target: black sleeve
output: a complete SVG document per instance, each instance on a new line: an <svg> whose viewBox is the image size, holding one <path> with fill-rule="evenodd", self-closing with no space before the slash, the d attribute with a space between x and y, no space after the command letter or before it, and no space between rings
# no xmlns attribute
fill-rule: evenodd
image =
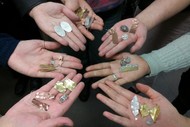
<svg viewBox="0 0 190 127"><path fill-rule="evenodd" d="M47 2L47 0L13 0L14 3L16 7L19 11L22 17L23 16L24 16L29 13L30 10L36 6L42 3Z"/></svg>
<svg viewBox="0 0 190 127"><path fill-rule="evenodd" d="M14 51L19 42L20 41L6 34L0 33L0 66L7 66L8 61L11 55Z"/></svg>

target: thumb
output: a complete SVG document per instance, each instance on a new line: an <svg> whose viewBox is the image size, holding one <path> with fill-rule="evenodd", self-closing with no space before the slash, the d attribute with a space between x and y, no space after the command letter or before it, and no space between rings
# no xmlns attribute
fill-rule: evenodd
<svg viewBox="0 0 190 127"><path fill-rule="evenodd" d="M156 91L150 87L150 86L138 83L137 82L136 88L140 91L146 95L151 99L154 99L158 97L159 96L161 96L161 94Z"/></svg>

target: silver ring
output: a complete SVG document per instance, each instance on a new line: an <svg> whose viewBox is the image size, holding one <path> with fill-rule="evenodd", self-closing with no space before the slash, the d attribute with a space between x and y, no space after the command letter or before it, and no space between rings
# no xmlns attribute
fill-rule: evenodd
<svg viewBox="0 0 190 127"><path fill-rule="evenodd" d="M116 73L112 74L112 76L114 80L114 81L118 80L118 78L116 74L114 74Z"/></svg>
<svg viewBox="0 0 190 127"><path fill-rule="evenodd" d="M127 40L128 38L128 34L124 34L121 36L122 40Z"/></svg>

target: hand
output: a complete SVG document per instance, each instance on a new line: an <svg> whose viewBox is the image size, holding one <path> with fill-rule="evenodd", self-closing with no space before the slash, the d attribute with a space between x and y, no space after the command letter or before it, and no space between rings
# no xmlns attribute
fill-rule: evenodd
<svg viewBox="0 0 190 127"><path fill-rule="evenodd" d="M104 23L103 22L102 17L101 19L98 15L97 16L87 2L83 0L66 0L65 3L65 4L70 10L75 11L80 7L84 9L87 9L89 12L88 16L93 18L94 21L92 23L88 29L83 25L82 25L85 19L81 19L81 21L77 22L76 23L76 24L78 28L84 36L86 36L88 39L93 40L94 40L94 35L87 29L97 30L102 30L103 28Z"/></svg>
<svg viewBox="0 0 190 127"><path fill-rule="evenodd" d="M66 74L68 74L72 72L76 73L76 69L82 69L82 65L80 60L77 58L61 53L56 53L48 50L53 50L61 46L60 45L59 43L42 41L43 40L27 40L25 41L20 41L16 48L10 57L8 61L8 65L13 69L25 75L32 77L36 77L53 78L59 75ZM40 65L45 64L51 64L52 60L54 62L53 65L56 69L49 71L40 71Z"/></svg>
<svg viewBox="0 0 190 127"><path fill-rule="evenodd" d="M137 55L133 55L129 53L121 53L117 55L112 58L117 59L114 61L108 62L96 64L94 65L88 66L86 69L87 72L84 75L85 78L96 77L105 77L92 84L92 86L94 89L97 88L98 83L103 83L107 80L109 80L113 81L118 85L122 85L136 80L142 77L150 72L149 66L144 59ZM138 70L132 71L121 72L120 69L121 66L120 63L123 58L127 58L127 57L131 59L130 65L131 64L137 64L138 66ZM114 73L116 75L117 79L117 80L113 77Z"/></svg>
<svg viewBox="0 0 190 127"><path fill-rule="evenodd" d="M133 46L130 48L130 52L133 53L140 49L143 45L146 39L147 33L147 29L145 25L139 21L138 20L138 25L135 33L126 32L122 32L120 29L121 26L124 25L128 26L129 31L134 19L133 18L129 18L121 21L115 24L111 29L112 29L116 32L118 36L118 41L120 41L116 44L115 45L112 41L112 35L111 37L109 30L102 38L103 43L101 45L98 50L99 50L99 56L104 56L108 58L113 57L111 56L115 55L124 49L128 46ZM122 39L122 35L123 35L126 34L128 35L128 39L124 40Z"/></svg>
<svg viewBox="0 0 190 127"><path fill-rule="evenodd" d="M102 30L103 28L104 23L102 18L95 14L95 13L86 1L82 0L79 0L80 7L83 8L87 9L89 12L88 16L93 18L93 20L94 20L90 26L91 27L87 29L84 25L80 24L82 23L77 23L78 29L82 32L80 33L84 33L82 34L85 35L88 39L93 40L94 40L94 36L88 29L94 30Z"/></svg>
<svg viewBox="0 0 190 127"><path fill-rule="evenodd" d="M65 125L66 126L73 126L73 122L68 118L63 116L68 110L78 96L82 90L84 86L84 83L80 82L82 76L83 75L79 74L72 73L68 75L63 79L63 77L59 77L54 79L53 80L36 91L33 92L26 96L18 102L11 108L9 110L4 116L0 118L0 123L5 123L0 125L4 126L2 125L8 125L12 127L56 127ZM64 102L63 103L59 103L59 99L62 94L53 88L56 82L61 80L68 79L68 78L72 80L76 83L78 84L74 89L69 95L68 99ZM32 103L32 100L35 96L37 92L48 92L51 94L55 95L55 98L53 99L40 100L40 101L49 105L49 107L47 111L42 110L40 109Z"/></svg>
<svg viewBox="0 0 190 127"><path fill-rule="evenodd" d="M104 84L99 84L98 87L104 91L107 96L106 96L102 94L97 94L97 99L112 109L115 113L113 113L106 111L103 112L103 115L110 120L115 122L125 127L139 127L140 124L143 127L150 127L150 125L146 124L147 117L142 118L141 114L137 115L137 121L132 113L130 103L131 105L131 101L135 94L126 89L125 89L121 87L112 82L108 81ZM137 96L138 100L140 104L146 104L151 108L156 107L154 106L158 105L160 109L160 112L157 119L155 123L152 124L153 127L172 127L189 126L189 125L184 123L187 123L187 118L180 115L171 103L163 96L162 95L151 88L149 86L141 84L137 84L137 89L143 93L148 96L148 98L138 95Z"/></svg>
<svg viewBox="0 0 190 127"><path fill-rule="evenodd" d="M73 12L63 5L58 3L48 2L40 4L39 5L33 8L30 12L30 16L33 17L33 18L40 29L49 36L54 39L60 43L65 46L69 45L74 51L78 51L80 50L84 51L85 50L85 46L86 40L85 38L78 29L72 22L73 20L76 21L80 19L73 13ZM72 27L72 31L70 32L66 32L66 35L62 37L55 33L54 27L60 25L60 24L63 20L64 21L68 23Z"/></svg>

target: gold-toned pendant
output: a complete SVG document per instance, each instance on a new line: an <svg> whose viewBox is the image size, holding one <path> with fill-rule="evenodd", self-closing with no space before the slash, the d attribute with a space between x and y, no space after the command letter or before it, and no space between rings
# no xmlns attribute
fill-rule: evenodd
<svg viewBox="0 0 190 127"><path fill-rule="evenodd" d="M149 115L149 107L145 104L141 105L140 106L140 112L142 117L145 117Z"/></svg>
<svg viewBox="0 0 190 127"><path fill-rule="evenodd" d="M67 88L66 87L62 81L57 81L54 87L58 92L62 93L66 92Z"/></svg>
<svg viewBox="0 0 190 127"><path fill-rule="evenodd" d="M51 64L40 64L40 68L39 71L44 72L50 72L56 70L55 66Z"/></svg>
<svg viewBox="0 0 190 127"><path fill-rule="evenodd" d="M156 107L152 108L154 109L149 110L149 113L154 122L156 122L157 119L160 113L160 108L157 104Z"/></svg>
<svg viewBox="0 0 190 127"><path fill-rule="evenodd" d="M122 66L120 68L120 72L122 72L133 71L138 70L138 65L136 64L126 64L128 65Z"/></svg>
<svg viewBox="0 0 190 127"><path fill-rule="evenodd" d="M114 29L110 29L109 32L112 36L112 40L114 44L118 44L119 43L118 39L118 35L115 31Z"/></svg>
<svg viewBox="0 0 190 127"><path fill-rule="evenodd" d="M85 18L86 18L89 13L90 12L86 9L82 9L80 6L75 12L76 15L79 16L80 19Z"/></svg>
<svg viewBox="0 0 190 127"><path fill-rule="evenodd" d="M77 84L73 81L69 79L67 79L63 81L63 85L69 90L71 91L75 88Z"/></svg>

